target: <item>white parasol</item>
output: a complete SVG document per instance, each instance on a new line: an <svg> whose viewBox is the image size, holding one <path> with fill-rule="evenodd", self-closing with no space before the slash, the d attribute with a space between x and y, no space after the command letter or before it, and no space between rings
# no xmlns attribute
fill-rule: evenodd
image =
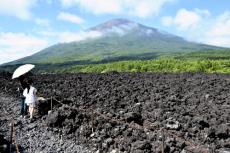
<svg viewBox="0 0 230 153"><path fill-rule="evenodd" d="M22 75L28 72L36 66L31 64L30 64L27 64L23 65L17 68L14 72L12 78L13 79L17 78Z"/></svg>

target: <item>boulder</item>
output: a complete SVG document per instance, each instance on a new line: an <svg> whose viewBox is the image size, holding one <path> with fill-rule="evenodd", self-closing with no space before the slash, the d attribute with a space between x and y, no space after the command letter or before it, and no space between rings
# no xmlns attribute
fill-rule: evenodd
<svg viewBox="0 0 230 153"><path fill-rule="evenodd" d="M54 127L58 127L62 126L62 122L64 121L64 118L62 117L58 111L53 111L47 116L46 120L46 124L49 126Z"/></svg>
<svg viewBox="0 0 230 153"><path fill-rule="evenodd" d="M179 122L175 120L170 118L171 119L167 119L165 127L172 130L176 130L180 129L181 126Z"/></svg>
<svg viewBox="0 0 230 153"><path fill-rule="evenodd" d="M124 116L127 122L132 122L132 121L136 123L141 124L143 123L142 117L140 113L130 112L126 113L125 112Z"/></svg>

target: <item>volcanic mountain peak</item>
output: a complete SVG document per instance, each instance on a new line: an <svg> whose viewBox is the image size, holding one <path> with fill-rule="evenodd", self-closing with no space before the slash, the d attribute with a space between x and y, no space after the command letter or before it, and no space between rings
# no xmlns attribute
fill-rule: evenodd
<svg viewBox="0 0 230 153"><path fill-rule="evenodd" d="M115 19L109 20L104 23L104 25L111 26L117 26L127 24L131 24L136 23L136 22L128 20L129 19L120 18Z"/></svg>
<svg viewBox="0 0 230 153"><path fill-rule="evenodd" d="M145 26L136 22L125 19L113 19L98 25L89 29L88 31L96 31L102 33L103 36L112 35L110 34L115 35L123 36L126 34L131 33L135 34L144 35L148 36L155 33L160 33L157 29Z"/></svg>
<svg viewBox="0 0 230 153"><path fill-rule="evenodd" d="M105 22L94 27L90 28L90 30L103 31L107 29L111 29L115 27L127 26L132 25L138 25L137 23L126 19L112 19L114 20L110 20L106 22Z"/></svg>
<svg viewBox="0 0 230 153"><path fill-rule="evenodd" d="M154 58L156 53L161 54L169 53L172 54L176 52L185 52L207 50L216 50L221 48L190 42L189 42L180 37L160 30L155 28L150 27L125 19L114 19L103 23L89 29L85 31L86 38L82 39L85 41L73 41L73 42L54 45L39 52L33 55L7 64L28 63L60 63L80 61L84 60L89 61L97 61L99 58L102 62L103 60L120 59L124 57L132 59L138 57L142 54L144 58L148 58L149 54L154 55Z"/></svg>

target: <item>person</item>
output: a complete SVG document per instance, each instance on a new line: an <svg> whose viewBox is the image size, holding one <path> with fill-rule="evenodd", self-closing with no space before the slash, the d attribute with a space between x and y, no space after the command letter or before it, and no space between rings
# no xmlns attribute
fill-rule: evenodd
<svg viewBox="0 0 230 153"><path fill-rule="evenodd" d="M36 92L37 94L37 90L35 87L34 88L32 84L33 84L32 80L28 80L28 83L26 87L23 92L23 94L25 98L25 102L29 107L30 121L34 120L33 119L33 116L34 110L36 103L37 99Z"/></svg>
<svg viewBox="0 0 230 153"><path fill-rule="evenodd" d="M23 92L26 87L28 86L26 80L25 76L20 76L19 79L21 85L18 89L18 91L20 94L20 106L21 104L20 109L20 115L22 118L26 118L25 117L28 113L28 107L25 102L25 97L23 96Z"/></svg>

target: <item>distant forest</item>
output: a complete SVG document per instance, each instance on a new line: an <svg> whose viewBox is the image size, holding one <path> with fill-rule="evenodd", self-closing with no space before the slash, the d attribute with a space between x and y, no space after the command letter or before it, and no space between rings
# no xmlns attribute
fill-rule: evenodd
<svg viewBox="0 0 230 153"><path fill-rule="evenodd" d="M87 62L76 62L53 64L36 64L35 72L38 73L96 73L119 72L170 72L174 73L189 72L220 73L225 73L230 74L230 50L223 50L219 51L208 51L184 53L180 53L172 55L166 55L158 57L159 58L151 57L154 59L149 59L135 60L134 58L128 59L125 58L124 61L116 61L110 60L112 61L92 62L93 63ZM12 72L18 65L12 66L7 66L0 68L2 70Z"/></svg>

